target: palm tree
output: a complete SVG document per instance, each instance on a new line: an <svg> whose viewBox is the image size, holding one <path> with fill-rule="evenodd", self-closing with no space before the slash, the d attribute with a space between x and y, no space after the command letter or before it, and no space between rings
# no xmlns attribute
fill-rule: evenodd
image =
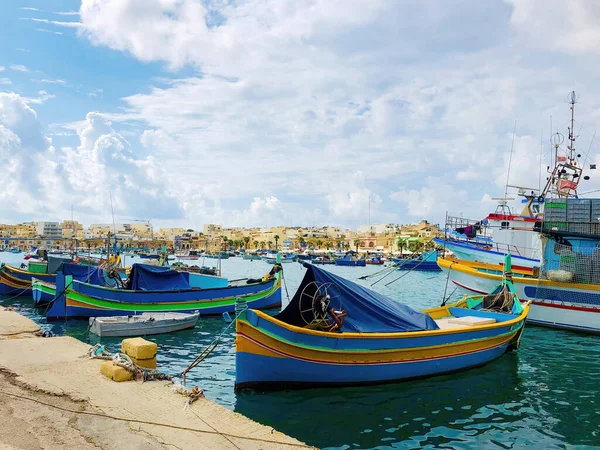
<svg viewBox="0 0 600 450"><path fill-rule="evenodd" d="M321 239L318 239L316 240L316 244L320 249L323 243L323 241Z"/></svg>
<svg viewBox="0 0 600 450"><path fill-rule="evenodd" d="M223 242L222 243L221 248L222 246L222 250L225 250L226 248L227 243L228 239L226 236L223 236L221 237Z"/></svg>
<svg viewBox="0 0 600 450"><path fill-rule="evenodd" d="M271 249L273 244L273 243L272 241L268 241L268 248Z"/></svg>
<svg viewBox="0 0 600 450"><path fill-rule="evenodd" d="M325 244L327 250L330 250L332 247L332 243L329 241L328 240Z"/></svg>
<svg viewBox="0 0 600 450"><path fill-rule="evenodd" d="M406 247L408 243L408 239L400 236L398 236L396 240L396 242L397 246L400 251L401 255L403 253L403 249L406 248Z"/></svg>
<svg viewBox="0 0 600 450"><path fill-rule="evenodd" d="M356 249L357 254L358 252L359 246L361 243L360 238L359 240L358 238L353 241Z"/></svg>
<svg viewBox="0 0 600 450"><path fill-rule="evenodd" d="M259 245L259 242L255 240L254 239L253 244L254 249L257 249Z"/></svg>
<svg viewBox="0 0 600 450"><path fill-rule="evenodd" d="M248 245L250 241L250 237L249 236L245 236L243 239L245 245L245 249L248 249Z"/></svg>
<svg viewBox="0 0 600 450"><path fill-rule="evenodd" d="M278 246L278 240L280 239L279 235L275 235L274 237L275 243L275 250L277 250Z"/></svg>
<svg viewBox="0 0 600 450"><path fill-rule="evenodd" d="M414 252L418 252L422 250L424 245L422 240L418 239L417 239L410 243L411 250Z"/></svg>

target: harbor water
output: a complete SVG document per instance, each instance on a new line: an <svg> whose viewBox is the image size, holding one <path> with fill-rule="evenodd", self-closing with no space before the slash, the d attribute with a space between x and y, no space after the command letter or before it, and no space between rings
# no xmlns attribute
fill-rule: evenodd
<svg viewBox="0 0 600 450"><path fill-rule="evenodd" d="M590 448L600 445L600 350L599 337L527 326L518 352L507 354L486 366L461 373L408 382L366 387L330 388L269 392L250 391L234 392L235 365L234 326L226 330L221 343L212 354L187 376L188 385L196 384L204 390L207 397L250 418L317 447L330 449L453 448ZM395 271L371 288L418 309L439 306L444 295L459 298L442 273ZM195 329L164 335L148 337L159 345L159 369L169 373L181 372L227 325L221 317L202 317ZM63 321L46 323L43 310L35 310L29 297L1 298L0 305L9 306L40 323L43 328L57 335L70 335L91 344L102 342L111 351L118 351L121 338L97 338L87 333L87 321ZM223 275L231 279L262 276L271 268L266 262L232 258L222 261ZM325 266L328 270L369 287L381 277L359 280L361 276L382 270L382 266L353 267ZM300 263L283 264L285 283L283 289L284 304L294 293L305 271ZM19 266L24 255L1 253L0 260ZM401 276L395 283L386 284Z"/></svg>

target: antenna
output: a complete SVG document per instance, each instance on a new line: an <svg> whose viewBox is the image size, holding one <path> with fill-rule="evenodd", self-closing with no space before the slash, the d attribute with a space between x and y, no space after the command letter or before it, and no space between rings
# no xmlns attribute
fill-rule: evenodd
<svg viewBox="0 0 600 450"><path fill-rule="evenodd" d="M517 122L515 119L515 121L512 140L511 149L509 160L508 170L507 175L507 179L505 187L505 192L504 197L507 197L508 191L508 186L510 175L511 166L514 147L514 143L516 131L516 126Z"/></svg>
<svg viewBox="0 0 600 450"><path fill-rule="evenodd" d="M369 195L369 200L368 213L368 217L369 231L372 232L371 221L371 195Z"/></svg>
<svg viewBox="0 0 600 450"><path fill-rule="evenodd" d="M574 109L577 99L575 91L571 91L569 95L570 99L571 119L571 125L569 129L569 138L570 144L568 148L569 150L569 158L571 162L573 159L573 154L575 150L575 145L574 124Z"/></svg>
<svg viewBox="0 0 600 450"><path fill-rule="evenodd" d="M543 127L541 131L540 144L540 153L539 170L538 191L541 192L542 173L543 159L543 149L544 145L543 140Z"/></svg>

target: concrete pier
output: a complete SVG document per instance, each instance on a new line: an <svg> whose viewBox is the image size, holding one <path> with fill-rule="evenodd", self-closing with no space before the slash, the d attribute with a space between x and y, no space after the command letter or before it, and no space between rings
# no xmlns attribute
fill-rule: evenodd
<svg viewBox="0 0 600 450"><path fill-rule="evenodd" d="M0 310L0 431L0 450L7 448L27 449L115 449L119 448L142 449L297 449L312 448L269 427L264 426L202 397L186 408L187 398L173 391L171 383L160 381L115 383L102 376L99 370L101 360L90 360L86 356L89 345L70 337L41 338L34 334L40 329L35 323L15 312Z"/></svg>

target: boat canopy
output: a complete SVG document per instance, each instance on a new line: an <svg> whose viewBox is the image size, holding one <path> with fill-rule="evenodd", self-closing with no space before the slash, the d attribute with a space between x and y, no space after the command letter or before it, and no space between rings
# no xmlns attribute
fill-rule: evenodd
<svg viewBox="0 0 600 450"><path fill-rule="evenodd" d="M347 314L344 321L342 331L347 332L383 333L394 332L434 330L439 328L433 319L428 315L411 308L374 291L319 268L311 264L303 263L307 271L296 293L286 308L280 313L275 318L291 325L302 327L307 323L300 312L312 308L312 299L323 286L327 286L331 296L331 307L343 309Z"/></svg>
<svg viewBox="0 0 600 450"><path fill-rule="evenodd" d="M189 282L189 274L186 272L179 272L168 267L154 266L136 263L132 265L129 277L132 283L130 289L135 290L151 290L158 291L183 289L187 290L191 289Z"/></svg>
<svg viewBox="0 0 600 450"><path fill-rule="evenodd" d="M103 270L96 266L92 266L64 263L61 269L62 274L66 276L71 276L75 280L98 285L103 285L107 283L103 273Z"/></svg>

